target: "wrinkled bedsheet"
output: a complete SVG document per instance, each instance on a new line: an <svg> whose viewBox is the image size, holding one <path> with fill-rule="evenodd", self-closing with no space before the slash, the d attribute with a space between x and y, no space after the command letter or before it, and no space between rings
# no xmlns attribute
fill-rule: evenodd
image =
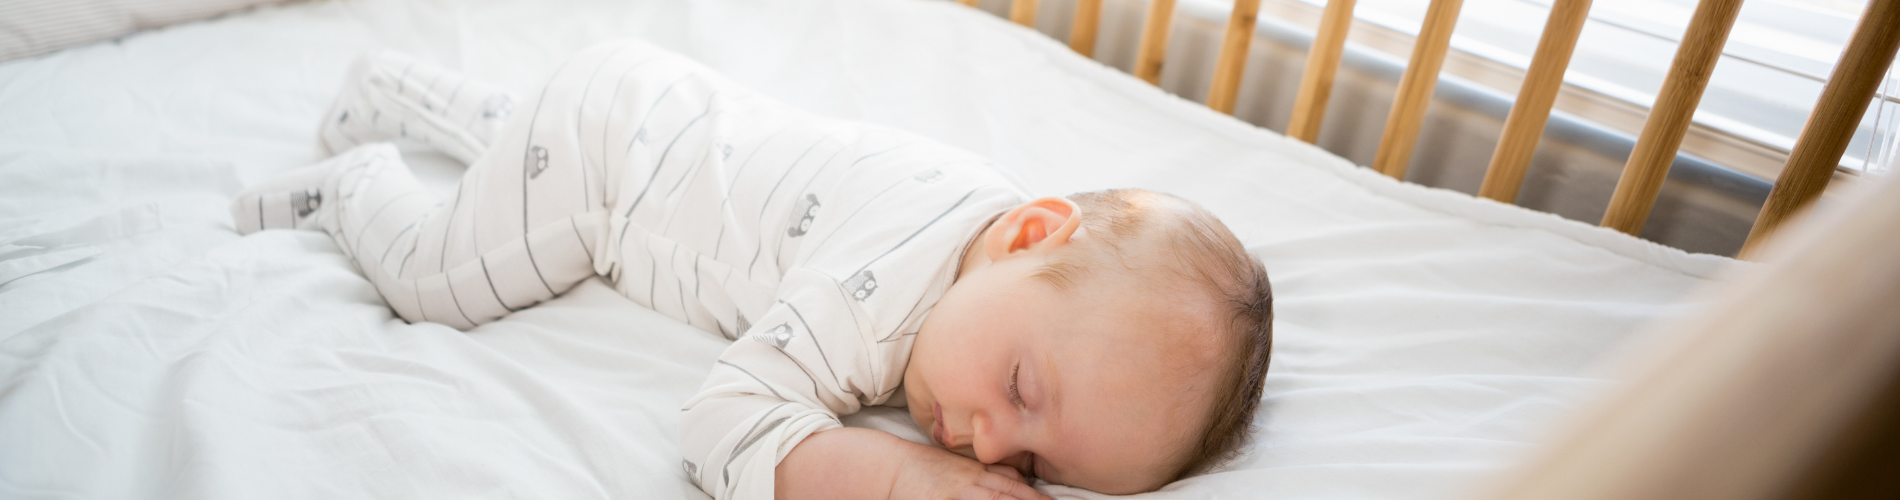
<svg viewBox="0 0 1900 500"><path fill-rule="evenodd" d="M286 231L236 235L225 206L242 185L319 160L315 125L353 55L372 48L393 48L525 91L567 55L599 41L636 36L689 55L764 93L815 111L896 126L988 155L1043 194L1123 186L1165 190L1200 202L1221 216L1268 266L1277 296L1277 344L1255 443L1229 467L1168 486L1155 497L1448 498L1463 495L1522 455L1570 409L1611 384L1590 367L1620 350L1640 323L1696 311L1683 297L1730 265L1727 258L1684 253L1560 218L1384 178L1313 147L1227 118L1071 53L1057 41L949 2L909 0L502 1L348 0L273 6L0 65L0 498L290 498L395 497L703 498L682 474L676 440L679 408L700 384L724 341L633 305L598 282L471 332L397 320L324 234ZM408 156L426 182L446 190L461 168L443 156L414 148ZM849 421L922 438L899 411L875 411ZM1062 487L1044 487L1055 496L1098 496Z"/></svg>

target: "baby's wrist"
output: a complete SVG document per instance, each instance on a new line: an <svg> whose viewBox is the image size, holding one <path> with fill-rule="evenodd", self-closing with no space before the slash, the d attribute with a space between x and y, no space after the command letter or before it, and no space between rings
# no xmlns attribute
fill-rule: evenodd
<svg viewBox="0 0 1900 500"><path fill-rule="evenodd" d="M806 437L778 467L778 498L821 498L838 499L865 498L888 499L898 482L897 478L919 453L918 448L930 449L882 431L847 427L818 432Z"/></svg>

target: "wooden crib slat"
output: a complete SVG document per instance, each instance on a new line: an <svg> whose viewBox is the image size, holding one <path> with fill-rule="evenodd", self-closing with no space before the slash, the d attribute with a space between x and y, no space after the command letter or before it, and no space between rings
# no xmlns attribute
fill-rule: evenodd
<svg viewBox="0 0 1900 500"><path fill-rule="evenodd" d="M961 4L972 7L979 7L979 0L958 0Z"/></svg>
<svg viewBox="0 0 1900 500"><path fill-rule="evenodd" d="M1152 84L1158 83L1171 29L1171 20L1176 0L1151 0L1150 7L1145 20L1134 69L1135 76Z"/></svg>
<svg viewBox="0 0 1900 500"><path fill-rule="evenodd" d="M1504 124L1503 130L1478 195L1506 203L1514 203L1556 98L1563 85L1563 78L1591 6L1591 0L1558 0L1552 7L1541 38L1513 107Z"/></svg>
<svg viewBox="0 0 1900 500"><path fill-rule="evenodd" d="M1070 39L1070 45L1073 50L1085 57L1092 58L1096 43L1099 28L1102 0L1078 0L1073 20Z"/></svg>
<svg viewBox="0 0 1900 500"><path fill-rule="evenodd" d="M1900 1L1878 0L1870 3L1838 62L1757 219L1741 251L1744 258L1773 233L1782 222L1811 203L1823 193L1870 101L1900 47Z"/></svg>
<svg viewBox="0 0 1900 500"><path fill-rule="evenodd" d="M1766 265L1727 283L1701 313L1646 336L1651 340L1622 364L1627 371L1611 378L1628 381L1580 411L1550 442L1482 496L1481 500L1558 499L1869 499L1894 497L1895 416L1900 400L1900 311L1893 302L1900 290L1900 196L1900 182L1888 178L1885 185L1810 223L1788 228L1790 238L1773 240L1764 251Z"/></svg>
<svg viewBox="0 0 1900 500"><path fill-rule="evenodd" d="M1236 0L1231 12L1218 58L1207 101L1208 107L1227 114L1232 114L1253 37L1260 0Z"/></svg>
<svg viewBox="0 0 1900 500"><path fill-rule="evenodd" d="M1696 9L1643 129L1623 171L1601 225L1633 235L1640 234L1684 136L1741 7L1741 0L1702 0Z"/></svg>
<svg viewBox="0 0 1900 500"><path fill-rule="evenodd" d="M1355 0L1330 0L1326 4L1316 36L1308 54L1294 108L1286 130L1288 136L1310 143L1315 143L1325 112L1350 27Z"/></svg>
<svg viewBox="0 0 1900 500"><path fill-rule="evenodd" d="M1425 19L1409 62L1399 84L1396 97L1390 113L1372 166L1380 172L1397 179L1403 179L1438 78L1462 4L1462 0L1433 0L1429 5Z"/></svg>
<svg viewBox="0 0 1900 500"><path fill-rule="evenodd" d="M1010 17L1011 21L1031 28L1035 28L1035 20L1039 4L1039 0L1014 0L1012 3Z"/></svg>

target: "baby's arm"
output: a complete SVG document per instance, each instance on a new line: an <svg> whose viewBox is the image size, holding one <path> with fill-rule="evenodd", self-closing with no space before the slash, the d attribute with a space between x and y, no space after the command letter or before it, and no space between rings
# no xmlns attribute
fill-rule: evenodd
<svg viewBox="0 0 1900 500"><path fill-rule="evenodd" d="M813 499L880 499L889 498L900 463L913 451L906 448L918 445L881 431L857 428L840 428L812 434L798 444L776 468L776 497L780 500Z"/></svg>
<svg viewBox="0 0 1900 500"><path fill-rule="evenodd" d="M683 466L692 482L718 500L773 498L776 466L808 435L842 427L837 416L858 411L871 394L880 394L888 371L871 346L865 344L836 281L805 269L795 269L785 274L777 302L722 354L699 393L684 406L680 426Z"/></svg>
<svg viewBox="0 0 1900 500"><path fill-rule="evenodd" d="M980 463L935 447L913 443L881 431L843 428L836 417L888 399L901 382L903 357L888 358L868 326L868 318L836 280L804 268L786 273L778 302L719 358L700 393L685 405L680 426L684 470L695 484L719 500L781 498L952 498L995 490L1022 499L1041 498L1010 472L995 472Z"/></svg>
<svg viewBox="0 0 1900 500"><path fill-rule="evenodd" d="M1017 471L1007 466L985 465L942 449L911 442L882 431L857 428L841 428L812 434L799 443L777 467L776 497L780 500L825 499L926 499L955 498L1045 500L1049 498L1026 485Z"/></svg>

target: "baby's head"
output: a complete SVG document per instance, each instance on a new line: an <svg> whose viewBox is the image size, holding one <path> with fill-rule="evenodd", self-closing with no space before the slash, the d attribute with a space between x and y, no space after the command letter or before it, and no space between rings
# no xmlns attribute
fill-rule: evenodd
<svg viewBox="0 0 1900 500"><path fill-rule="evenodd" d="M1150 491L1230 457L1244 443L1261 391L1271 345L1271 293L1265 270L1217 219L1198 205L1169 195L1139 190L1116 190L1034 200L1000 215L969 244L958 279L931 311L915 341L903 383L913 419L941 446L986 463L1005 464L1049 481L1115 495Z"/></svg>

